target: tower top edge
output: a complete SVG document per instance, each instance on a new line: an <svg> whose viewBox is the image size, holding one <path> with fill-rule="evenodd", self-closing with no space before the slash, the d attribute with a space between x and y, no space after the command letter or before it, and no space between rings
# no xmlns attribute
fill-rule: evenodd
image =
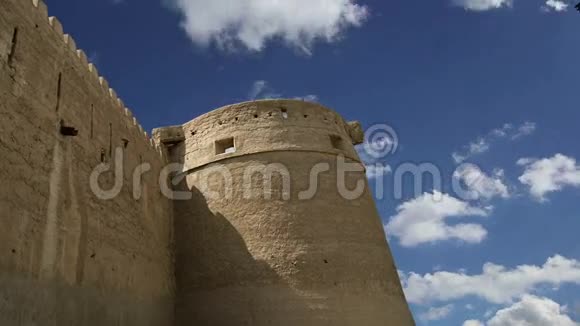
<svg viewBox="0 0 580 326"><path fill-rule="evenodd" d="M239 102L226 105L213 109L186 122L182 125L184 126L196 121L203 120L211 116L219 115L224 112L237 110L250 109L266 109L270 108L287 109L291 111L298 106L304 108L308 107L309 108L321 110L328 112L344 121L344 118L336 111L324 105L317 102L289 98L287 99L263 99Z"/></svg>

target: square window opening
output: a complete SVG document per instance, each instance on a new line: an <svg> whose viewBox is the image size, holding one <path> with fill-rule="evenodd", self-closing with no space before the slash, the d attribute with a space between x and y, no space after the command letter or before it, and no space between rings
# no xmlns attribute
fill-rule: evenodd
<svg viewBox="0 0 580 326"><path fill-rule="evenodd" d="M330 138L331 143L333 148L341 151L345 150L345 144L343 138L337 135L331 135Z"/></svg>
<svg viewBox="0 0 580 326"><path fill-rule="evenodd" d="M236 152L235 142L233 137L223 139L215 142L215 149L216 155L233 153Z"/></svg>

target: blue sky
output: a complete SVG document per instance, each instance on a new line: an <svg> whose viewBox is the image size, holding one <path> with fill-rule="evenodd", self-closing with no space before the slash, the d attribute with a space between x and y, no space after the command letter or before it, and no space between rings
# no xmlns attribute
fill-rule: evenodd
<svg viewBox="0 0 580 326"><path fill-rule="evenodd" d="M578 205L580 193L579 107L580 63L580 15L569 2L553 0L434 0L428 1L328 0L325 7L312 0L281 1L276 5L264 0L241 0L228 10L224 10L225 1L177 0L48 0L50 14L60 17L66 32L71 33L146 129L182 123L222 105L268 96L314 99L338 111L349 120L360 120L366 127L385 122L398 133L398 151L378 160L389 165L391 172L383 176L387 184L392 184L395 170L404 162L430 162L442 171L443 188L434 193L428 186L416 195L407 181L403 198L395 199L390 192L378 204L418 325L575 325L572 320L580 321L580 212ZM470 186L470 196L460 196L451 189L454 178ZM439 193L442 200L431 200Z"/></svg>

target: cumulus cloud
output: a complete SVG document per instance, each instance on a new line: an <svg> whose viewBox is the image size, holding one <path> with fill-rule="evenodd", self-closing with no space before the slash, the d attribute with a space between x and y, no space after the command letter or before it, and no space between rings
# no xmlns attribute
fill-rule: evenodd
<svg viewBox="0 0 580 326"><path fill-rule="evenodd" d="M509 307L498 311L493 318L490 319L487 324L489 326L510 326L515 325L538 326L552 325L559 326L579 326L565 313L565 308L556 302L549 299L530 295L524 295L522 300Z"/></svg>
<svg viewBox="0 0 580 326"><path fill-rule="evenodd" d="M564 1L560 0L546 0L546 2L544 6L544 10L550 12L548 11L563 12L568 10L569 4Z"/></svg>
<svg viewBox="0 0 580 326"><path fill-rule="evenodd" d="M391 217L385 228L388 235L397 238L402 246L413 247L421 244L438 242L448 240L459 240L468 243L480 243L487 237L487 231L480 224L468 223L448 224L450 218L456 219L471 216L487 216L491 208L485 209L472 206L468 203L442 193L435 191L431 194L426 193L419 197L402 204L397 208L397 214Z"/></svg>
<svg viewBox="0 0 580 326"><path fill-rule="evenodd" d="M444 319L450 315L454 308L454 306L450 304L440 307L434 307L430 308L425 312L419 315L419 318L424 321L433 321L440 320Z"/></svg>
<svg viewBox="0 0 580 326"><path fill-rule="evenodd" d="M473 164L463 164L457 168L453 175L454 181L464 185L461 189L463 190L460 197L463 198L473 200L484 199L488 200L496 197L509 198L510 194L508 188L504 182L504 171L500 169L494 170L492 175L488 175L482 171L479 167ZM459 189L460 187L455 187L455 189Z"/></svg>
<svg viewBox="0 0 580 326"><path fill-rule="evenodd" d="M453 0L454 4L462 7L467 10L472 11L485 11L494 9L498 9L504 7L511 7L513 3L513 0Z"/></svg>
<svg viewBox="0 0 580 326"><path fill-rule="evenodd" d="M213 43L224 49L234 49L241 46L251 51L261 51L269 41L276 39L282 40L287 44L306 53L310 53L312 47L317 41L330 43L338 40L343 32L349 28L361 26L369 16L369 7L357 4L355 0L328 0L320 1L302 0L282 1L260 0L167 0L175 10L181 13L182 17L181 25L195 44L205 47Z"/></svg>
<svg viewBox="0 0 580 326"><path fill-rule="evenodd" d="M567 314L566 307L561 305L554 301L548 298L525 294L520 301L496 312L494 316L485 324L477 320L469 320L464 322L463 326L511 326L515 325L532 326L544 326L548 325L561 326L576 326L580 325L572 320Z"/></svg>
<svg viewBox="0 0 580 326"><path fill-rule="evenodd" d="M508 123L499 128L493 129L485 135L471 142L460 150L452 153L452 157L455 163L459 164L469 159L474 156L488 152L491 148L493 143L501 139L506 139L512 141L514 141L534 133L537 128L537 124L529 121L518 126Z"/></svg>
<svg viewBox="0 0 580 326"><path fill-rule="evenodd" d="M509 304L525 295L533 292L541 285L548 285L556 287L565 284L580 284L580 261L564 257L559 255L555 255L547 260L542 266L528 265L522 265L512 269L491 263L484 264L481 274L473 275L460 272L450 272L442 271L431 274L420 275L415 273L400 273L407 299L412 303L421 304L432 302L445 302L471 296L479 297L493 304Z"/></svg>
<svg viewBox="0 0 580 326"><path fill-rule="evenodd" d="M526 168L524 172L518 179L523 184L528 186L531 195L540 201L546 201L545 195L552 192L558 191L567 186L580 187L580 166L578 166L575 159L561 154L556 154L555 156L538 160L526 158L518 160L517 164Z"/></svg>

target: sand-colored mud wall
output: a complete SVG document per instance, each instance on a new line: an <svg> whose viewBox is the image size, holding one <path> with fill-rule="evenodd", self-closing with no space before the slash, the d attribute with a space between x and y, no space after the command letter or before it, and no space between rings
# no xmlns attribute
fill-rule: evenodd
<svg viewBox="0 0 580 326"><path fill-rule="evenodd" d="M414 326L383 230L361 163L353 146L353 130L338 114L319 105L305 102L280 100L252 102L229 106L206 114L178 128L156 130L156 135L172 140L185 139L170 146L170 156L185 163L186 178L181 188L193 192L193 199L175 202L177 303L176 318L178 325L318 325ZM364 192L349 200L339 189L339 157L360 169L343 177L346 190L354 190L360 183L365 185ZM310 194L303 193L315 183L318 189Z"/></svg>
<svg viewBox="0 0 580 326"><path fill-rule="evenodd" d="M1 0L0 5L0 325L171 325L173 312L172 210L170 202L161 195L158 189L158 176L165 160L132 116L81 50L77 50L73 39L65 34L57 18L48 18L46 5L37 0ZM125 172L120 194L109 200L99 199L90 188L90 173L102 163L122 164ZM140 196L134 197L133 172L143 162L151 164L151 170L141 178ZM106 172L98 179L103 189L113 187L115 175ZM123 148L123 159L116 158L116 148Z"/></svg>

